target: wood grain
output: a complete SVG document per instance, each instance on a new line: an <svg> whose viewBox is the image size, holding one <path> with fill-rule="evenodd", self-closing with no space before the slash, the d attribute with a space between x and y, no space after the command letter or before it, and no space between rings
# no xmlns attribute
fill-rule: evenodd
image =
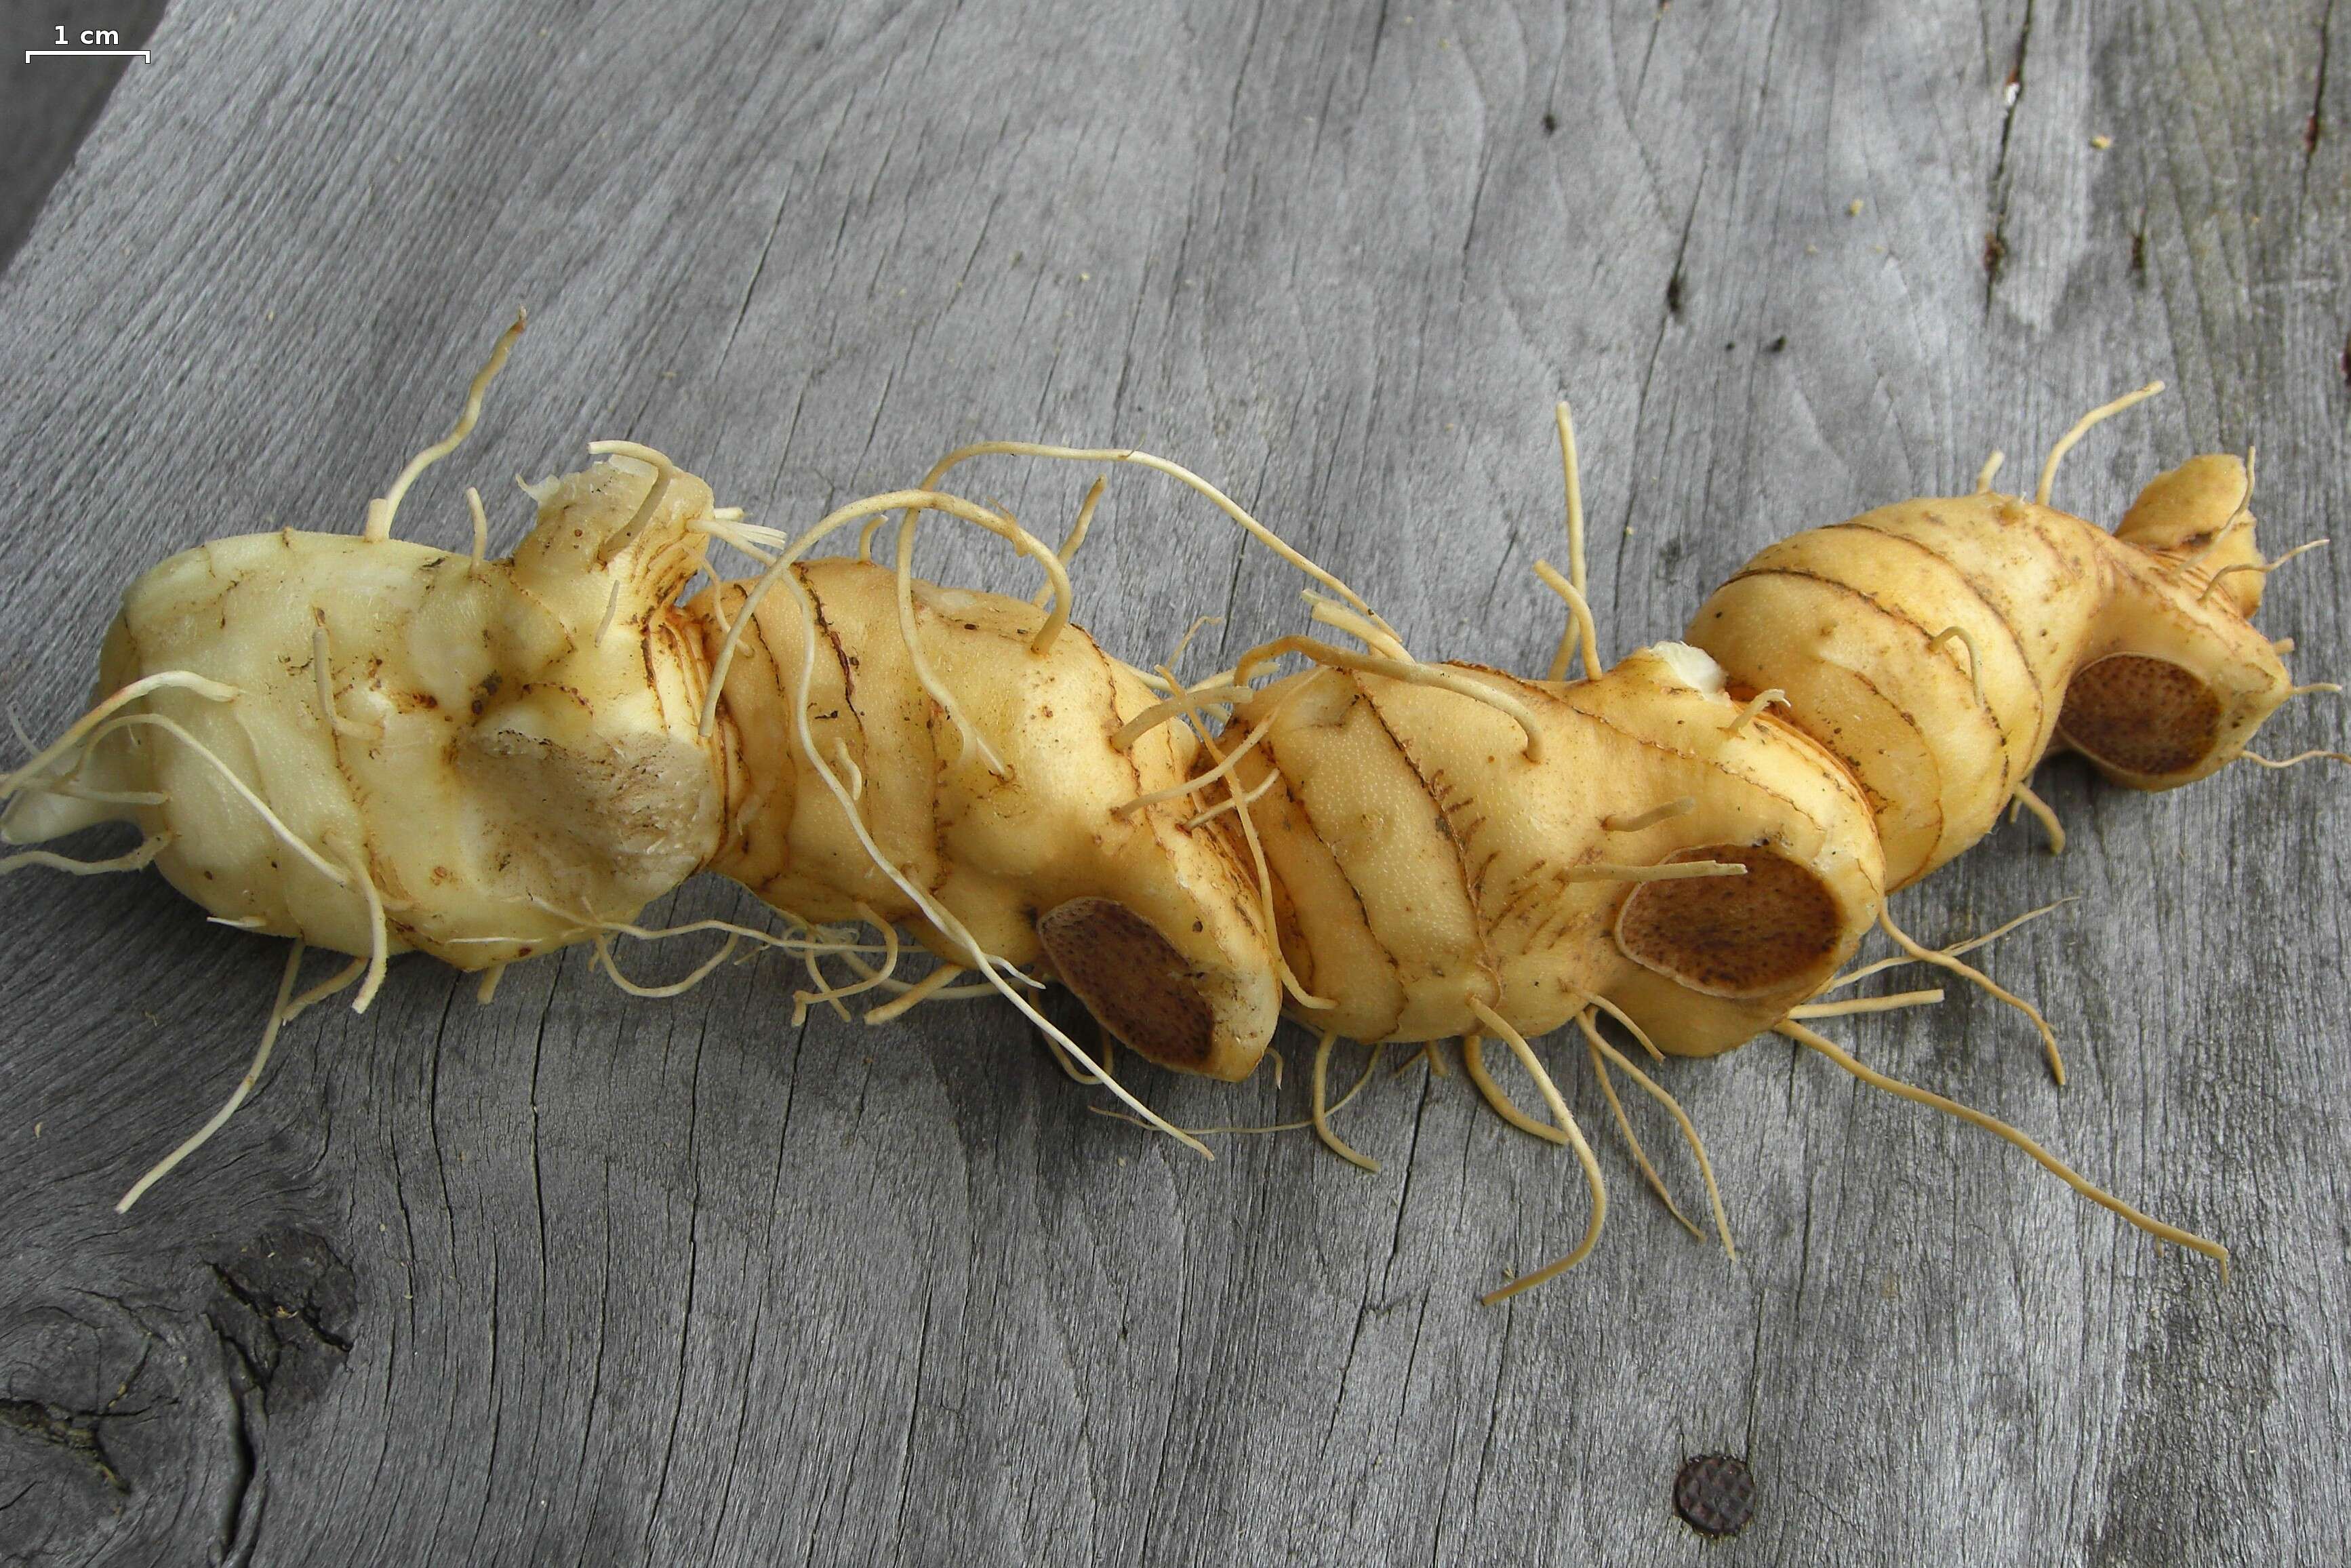
<svg viewBox="0 0 2351 1568"><path fill-rule="evenodd" d="M2233 1247L2231 1281L2119 1225L1990 1138L1861 1088L1777 1041L1667 1071L1725 1177L1741 1260L1691 1243L1604 1148L1618 1200L1600 1251L1560 1282L1489 1311L1475 1296L1579 1234L1585 1198L1572 1163L1485 1114L1461 1078L1381 1077L1347 1116L1369 1177L1298 1136L1223 1139L1213 1165L1090 1110L1004 1009L932 1009L894 1028L789 1023L792 974L764 961L665 1004L619 996L570 954L517 969L488 1008L453 973L408 958L367 1016L320 1009L290 1030L254 1104L125 1219L111 1200L241 1073L282 960L272 944L207 925L155 878L14 878L1 904L0 1558L28 1563L786 1562L2312 1563L2337 1552L2351 1454L2345 779L2314 768L2137 797L2060 762L2040 782L2075 841L2053 861L2026 821L1899 902L1913 932L1956 936L2064 894L2080 901L1994 949L1993 972L2049 1010L2074 1074L2056 1091L2021 1019L1970 996L1837 1030L1869 1061L2010 1118L2137 1203ZM402 521L440 543L465 538L461 486L575 464L591 435L657 443L768 522L908 481L950 444L983 435L1146 445L1196 465L1359 587L1424 651L1540 669L1558 611L1527 569L1561 547L1552 400L1576 401L1607 652L1675 633L1706 591L1770 538L1917 493L1965 488L1993 445L2028 470L2078 411L2156 375L2175 388L2070 459L2058 502L2111 520L2147 476L2194 451L2259 444L2268 543L2316 537L2350 511L2350 80L2327 0L2210 4L1301 5L485 4L409 9L252 1L171 9L0 286L0 696L34 735L78 711L115 594L138 569L204 537L283 525L343 529L425 439L516 303L534 322L472 445L418 488ZM1197 614L1229 651L1301 621L1293 580L1172 488L1120 476L1081 564L1081 618L1130 657L1161 657ZM2324 552L2280 576L2263 615L2316 680L2346 660L2346 565ZM1752 1460L1761 1502L1735 1542L1701 1542L1670 1509L1682 1458L1720 1449ZM1135 1081L1173 1117L1222 1123L1295 1114L1303 1074L1229 1088L1145 1072ZM1039 520L1070 516L1091 474L997 462L967 482ZM1008 559L934 528L925 575L1028 591ZM2340 713L2312 701L2277 721L2274 750L2342 744ZM727 887L696 883L655 915L749 910ZM1604 1124L1596 1084L1567 1075L1577 1114Z"/></svg>

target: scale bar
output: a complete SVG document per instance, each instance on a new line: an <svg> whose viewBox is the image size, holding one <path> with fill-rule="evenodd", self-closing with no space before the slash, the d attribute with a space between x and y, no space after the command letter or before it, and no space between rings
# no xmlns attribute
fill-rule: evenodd
<svg viewBox="0 0 2351 1568"><path fill-rule="evenodd" d="M152 52L145 49L71 49L33 50L25 51L25 62L28 63L37 57L136 57L152 63Z"/></svg>

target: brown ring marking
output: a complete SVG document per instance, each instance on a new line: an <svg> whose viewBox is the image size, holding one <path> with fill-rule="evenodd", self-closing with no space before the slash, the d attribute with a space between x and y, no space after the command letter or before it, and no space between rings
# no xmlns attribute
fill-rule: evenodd
<svg viewBox="0 0 2351 1568"><path fill-rule="evenodd" d="M2202 679L2178 663L2148 655L2125 653L2108 655L2082 667L2069 683L2057 729L2064 742L2091 758L2126 772L2158 777L2189 771L2210 757L2220 722L2221 700Z"/></svg>
<svg viewBox="0 0 2351 1568"><path fill-rule="evenodd" d="M1632 960L1694 991L1737 1000L1768 995L1819 967L1834 954L1844 926L1838 902L1815 872L1766 846L1713 845L1687 849L1668 857L1667 863L1712 859L1744 864L1746 875L1650 882L1635 886L1621 906L1615 928L1619 946Z"/></svg>

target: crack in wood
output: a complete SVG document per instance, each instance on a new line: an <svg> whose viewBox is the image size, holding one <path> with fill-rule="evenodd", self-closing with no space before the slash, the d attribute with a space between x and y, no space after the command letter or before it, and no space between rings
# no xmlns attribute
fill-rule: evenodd
<svg viewBox="0 0 2351 1568"><path fill-rule="evenodd" d="M0 1398L0 1425L69 1453L89 1466L102 1481L117 1492L127 1494L133 1490L108 1454L97 1425L112 1412L107 1409L83 1411L33 1399Z"/></svg>
<svg viewBox="0 0 2351 1568"><path fill-rule="evenodd" d="M2305 171L2315 154L2325 132L2325 103L2329 63L2331 26L2334 0L2330 0L2321 18L2318 30L2318 53L2311 110L2305 122L2303 136Z"/></svg>
<svg viewBox="0 0 2351 1568"><path fill-rule="evenodd" d="M2009 215L2010 184L2007 174L2012 132L2025 87L2026 62L2034 20L2034 0L2027 0L2011 66L2002 85L2004 101L1999 144L1991 183L1994 214L1983 248L1982 264L1985 271L1984 310L1989 315L1999 278L2010 251L2006 233Z"/></svg>

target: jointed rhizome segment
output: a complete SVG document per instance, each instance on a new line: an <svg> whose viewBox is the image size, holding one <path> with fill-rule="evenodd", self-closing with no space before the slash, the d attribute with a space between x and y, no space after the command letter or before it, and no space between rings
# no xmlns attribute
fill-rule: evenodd
<svg viewBox="0 0 2351 1568"><path fill-rule="evenodd" d="M1997 453L1969 496L1907 501L1772 544L1706 601L1684 635L1604 665L1589 594L1573 428L1559 407L1569 567L1534 566L1569 616L1544 677L1419 658L1366 601L1193 472L1147 453L996 442L953 451L916 485L844 506L796 536L754 523L654 448L600 441L589 469L529 486L538 522L510 558L493 559L476 491L469 556L401 541L392 530L410 484L465 437L521 321L474 381L456 427L412 462L354 536L281 532L219 540L160 563L130 589L100 659L101 703L0 784L10 841L39 841L115 819L145 831L138 850L87 862L27 850L0 869L158 870L222 922L295 942L254 1063L225 1107L124 1196L123 1207L204 1142L251 1091L285 1022L349 986L364 1009L402 949L481 973L486 1003L506 966L578 942L632 995L675 996L735 957L779 949L806 967L795 1002L881 1023L947 998L1001 996L1036 1025L1065 1071L1204 1155L1210 1134L1282 1129L1174 1127L1114 1073L1113 1041L1160 1065L1235 1081L1256 1071L1285 1014L1316 1036L1306 1126L1345 1158L1377 1168L1331 1126L1394 1041L1441 1073L1448 1053L1504 1122L1572 1152L1592 1195L1587 1231L1570 1254L1492 1292L1495 1301L1570 1268L1597 1242L1607 1205L1601 1166L1535 1041L1573 1023L1635 1168L1695 1236L1624 1110L1621 1080L1665 1107L1691 1151L1725 1251L1731 1228L1699 1134L1667 1089L1607 1037L1614 1027L1652 1058L1715 1055L1776 1030L1871 1084L1986 1126L2142 1229L2227 1261L2223 1249L2105 1195L2010 1126L1862 1065L1811 1024L1942 999L1939 988L1834 1000L1829 995L1897 963L1933 965L2029 1014L2061 1083L2064 1062L2045 1019L1960 956L2015 926L1938 950L1901 931L1885 902L2022 809L2064 832L2028 779L2052 749L2071 747L2122 785L2168 789L2253 757L2250 737L2298 686L2250 619L2275 567L2254 545L2251 461L2203 455L2153 481L2112 534L2047 505L2060 458L2094 423L2159 388L2095 409L2055 445L2032 502L1993 492ZM1060 547L942 486L960 464L988 456L1149 468L1192 489L1302 575L1315 635L1278 636L1196 680L1116 659L1074 623L1071 567L1105 489L1098 477ZM1037 565L1045 585L1033 601L937 586L913 574L918 520L929 514L984 529ZM638 912L701 870L732 876L780 913L781 930L710 920L653 931ZM613 943L691 936L717 944L684 980L653 988L626 977ZM1033 994L1058 979L1101 1025L1092 1050L1049 1020ZM1341 1040L1374 1047L1353 1089L1332 1104L1329 1072ZM337 976L300 989L307 946L350 956ZM1499 1042L1539 1096L1521 1106L1491 1071ZM731 581L711 561L722 545L758 568ZM1896 956L1851 967L1873 928Z"/></svg>

